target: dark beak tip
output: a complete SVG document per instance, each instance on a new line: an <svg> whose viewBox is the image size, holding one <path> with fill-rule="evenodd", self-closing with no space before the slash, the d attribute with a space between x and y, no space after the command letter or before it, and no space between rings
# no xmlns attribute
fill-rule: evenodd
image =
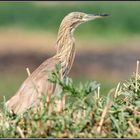
<svg viewBox="0 0 140 140"><path fill-rule="evenodd" d="M99 16L104 17L111 16L111 14L103 13L101 14L92 14L95 16Z"/></svg>
<svg viewBox="0 0 140 140"><path fill-rule="evenodd" d="M100 16L105 17L107 16L111 16L111 14L100 14Z"/></svg>

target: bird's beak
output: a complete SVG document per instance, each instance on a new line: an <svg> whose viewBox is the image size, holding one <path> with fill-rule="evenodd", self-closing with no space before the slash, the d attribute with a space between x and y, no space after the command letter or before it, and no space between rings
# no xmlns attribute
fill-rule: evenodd
<svg viewBox="0 0 140 140"><path fill-rule="evenodd" d="M83 21L87 21L96 19L97 18L103 18L111 15L109 14L88 14L83 17Z"/></svg>

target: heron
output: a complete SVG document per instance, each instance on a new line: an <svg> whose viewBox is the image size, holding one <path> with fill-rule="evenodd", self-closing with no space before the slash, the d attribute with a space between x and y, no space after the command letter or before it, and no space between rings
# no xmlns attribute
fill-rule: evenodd
<svg viewBox="0 0 140 140"><path fill-rule="evenodd" d="M50 58L46 60L35 70L27 77L20 87L15 95L8 100L5 104L8 110L12 111L15 114L19 114L23 113L28 109L33 107L37 107L40 101L38 97L40 97L45 94L49 95L53 94L56 88L56 84L53 83L48 80L49 76L49 73L55 70L57 64L60 64L61 68L59 74L61 79L64 79L69 73L73 64L75 56L75 40L73 34L75 29L81 24L98 18L102 18L110 15L108 14L87 14L83 12L72 12L65 16L60 25L58 32L58 34L55 46L56 48L56 54Z"/></svg>

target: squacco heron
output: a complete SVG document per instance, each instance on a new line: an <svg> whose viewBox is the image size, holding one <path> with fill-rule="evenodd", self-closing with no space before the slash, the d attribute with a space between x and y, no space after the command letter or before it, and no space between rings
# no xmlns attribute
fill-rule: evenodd
<svg viewBox="0 0 140 140"><path fill-rule="evenodd" d="M50 95L54 93L56 86L53 82L52 84L48 79L48 76L50 72L52 72L55 68L56 64L60 64L61 67L60 72L60 78L62 79L66 76L67 76L69 72L71 69L75 56L75 41L73 35L74 30L81 24L91 20L108 16L108 14L88 14L81 12L72 12L65 16L60 25L60 26L56 43L57 52L54 56L46 60L34 71L31 74L23 83L15 95L10 99L6 102L6 107L15 114L19 114L23 113L28 109L32 107L37 107L40 101L38 98L45 94Z"/></svg>

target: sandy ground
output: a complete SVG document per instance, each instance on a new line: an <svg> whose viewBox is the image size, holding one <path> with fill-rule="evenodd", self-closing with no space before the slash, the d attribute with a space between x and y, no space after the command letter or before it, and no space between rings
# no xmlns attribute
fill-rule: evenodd
<svg viewBox="0 0 140 140"><path fill-rule="evenodd" d="M57 36L57 34L53 34L49 32L44 31L30 31L28 32L20 28L8 27L10 28L0 28L0 54L4 53L21 52L36 52L41 53L45 51L45 52L52 53L54 52L55 54L55 44ZM119 42L114 40L114 41L98 39L98 40L95 38L91 36L90 39L86 39L83 37L79 38L79 37L75 35L76 41L76 47L78 52L81 53L89 52L93 51L98 53L99 52L108 52L109 50L120 49L127 50L125 49L134 50L140 50L140 42L139 37L125 38Z"/></svg>

